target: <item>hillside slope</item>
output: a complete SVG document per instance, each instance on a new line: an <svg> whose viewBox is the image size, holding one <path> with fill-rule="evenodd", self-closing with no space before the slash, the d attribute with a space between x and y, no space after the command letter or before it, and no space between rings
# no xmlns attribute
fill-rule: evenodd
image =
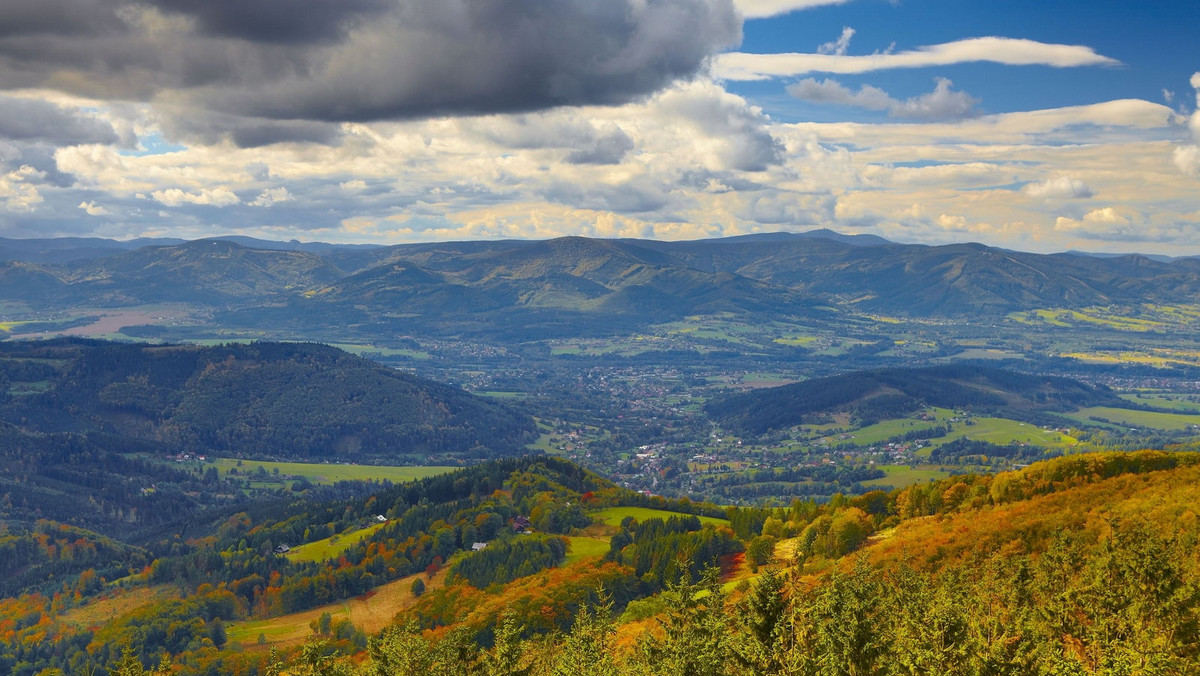
<svg viewBox="0 0 1200 676"><path fill-rule="evenodd" d="M1092 405L1121 405L1125 402L1107 388L1091 386L1068 378L1028 375L1004 370L971 365L949 365L913 369L898 368L853 372L735 395L710 403L705 410L725 427L755 434L801 424L839 413L849 414L856 424L864 424L891 417L900 417L926 406L957 408L1021 418L1035 411L1064 411Z"/></svg>
<svg viewBox="0 0 1200 676"><path fill-rule="evenodd" d="M469 394L462 390L412 376L326 346L308 344L260 343L211 347L120 344L95 341L61 340L36 343L5 343L0 346L0 370L10 383L33 379L43 383L42 393L11 397L0 406L0 418L34 432L100 433L163 442L185 451L303 459L416 460L432 455L478 457L516 453L535 435L532 420L501 405Z"/></svg>

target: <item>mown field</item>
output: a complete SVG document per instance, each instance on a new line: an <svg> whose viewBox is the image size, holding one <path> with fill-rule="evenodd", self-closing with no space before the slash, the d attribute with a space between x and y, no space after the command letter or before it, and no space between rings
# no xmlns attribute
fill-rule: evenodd
<svg viewBox="0 0 1200 676"><path fill-rule="evenodd" d="M673 516L684 516L680 513L642 507L612 507L596 511L593 515L600 518L603 523L612 526L619 526L623 519L630 516L640 521L653 518L667 519ZM704 516L698 516L702 524L724 525L728 523L726 519Z"/></svg>
<svg viewBox="0 0 1200 676"><path fill-rule="evenodd" d="M1147 393L1145 394L1124 394L1120 396L1124 399L1133 403L1160 408L1167 409L1186 414L1200 414L1200 402L1191 400L1187 397L1195 397L1195 395L1160 393Z"/></svg>
<svg viewBox="0 0 1200 676"><path fill-rule="evenodd" d="M582 536L571 536L566 538L570 543L568 552L563 565L570 565L588 559L596 559L604 556L609 550L609 538Z"/></svg>
<svg viewBox="0 0 1200 676"><path fill-rule="evenodd" d="M1196 426L1200 426L1200 414L1178 414L1143 411L1106 407L1092 407L1077 411L1069 416L1083 423L1090 423L1092 417L1101 418L1120 424L1136 428L1149 428L1165 430L1183 430Z"/></svg>
<svg viewBox="0 0 1200 676"><path fill-rule="evenodd" d="M895 488L904 488L914 484L927 482L944 478L950 476L950 471L938 465L878 465L877 468L886 472L887 476L877 479L862 482L864 486L875 487L889 486Z"/></svg>
<svg viewBox="0 0 1200 676"><path fill-rule="evenodd" d="M1078 440L1055 430L1044 430L1033 424L1002 418L981 417L971 419L972 425L956 423L951 432L945 436L930 440L930 447L922 450L926 452L933 448L960 438L964 436L971 440L984 441L999 445L1005 445L1013 443L1023 443L1045 447L1067 447L1077 444Z"/></svg>

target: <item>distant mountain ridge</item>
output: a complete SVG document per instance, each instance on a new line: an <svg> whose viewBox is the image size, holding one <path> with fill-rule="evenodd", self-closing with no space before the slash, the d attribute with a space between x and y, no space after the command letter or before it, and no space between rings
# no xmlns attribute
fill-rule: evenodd
<svg viewBox="0 0 1200 676"><path fill-rule="evenodd" d="M288 324L316 321L340 325L374 323L386 331L398 316L417 328L473 333L531 326L543 327L548 337L641 326L691 315L729 312L762 318L801 317L846 310L907 317L997 316L1020 310L1148 303L1189 304L1200 295L1200 258L1160 259L1137 255L1109 257L1069 254L1031 254L972 244L934 246L899 244L877 237L816 230L805 233L773 233L680 242L569 237L540 241L505 240L406 244L387 247L266 242L249 238L220 238L123 250L112 255L50 264L27 260L0 261L0 300L23 302L38 310L77 307L119 307L165 302L200 304L231 311L247 327L258 321ZM49 251L80 251L43 242L31 258L45 258Z"/></svg>

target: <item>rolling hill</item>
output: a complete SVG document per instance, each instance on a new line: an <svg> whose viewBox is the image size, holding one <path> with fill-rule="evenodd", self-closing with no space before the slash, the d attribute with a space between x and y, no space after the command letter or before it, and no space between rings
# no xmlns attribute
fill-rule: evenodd
<svg viewBox="0 0 1200 676"><path fill-rule="evenodd" d="M836 414L849 414L854 423L864 425L886 418L901 417L924 407L964 408L977 412L1024 419L1038 411L1067 411L1104 402L1119 405L1123 400L1107 388L1091 386L1068 378L1036 376L978 366L949 365L923 368L894 368L854 372L745 393L712 402L706 408L709 415L728 428L754 434L827 419Z"/></svg>
<svg viewBox="0 0 1200 676"><path fill-rule="evenodd" d="M9 397L0 406L0 418L33 433L107 434L163 443L182 451L300 459L415 460L434 455L449 457L481 457L518 452L534 435L534 425L528 417L458 389L399 372L330 347L312 344L261 343L212 347L102 343L95 341L60 340L0 344L0 372L4 372L6 393L10 383L43 382L39 393Z"/></svg>

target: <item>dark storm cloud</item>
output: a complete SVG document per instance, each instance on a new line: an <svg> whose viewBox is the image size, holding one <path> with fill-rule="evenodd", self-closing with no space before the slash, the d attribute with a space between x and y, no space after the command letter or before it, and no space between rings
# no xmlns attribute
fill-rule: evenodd
<svg viewBox="0 0 1200 676"><path fill-rule="evenodd" d="M276 143L314 143L334 146L343 135L338 125L324 122L300 120L275 120L256 118L247 118L204 111L188 111L174 105L163 110L159 118L165 133L168 137L181 141L211 144L227 139L242 148L260 147Z"/></svg>
<svg viewBox="0 0 1200 676"><path fill-rule="evenodd" d="M0 5L0 38L19 36L42 38L53 36L73 37L92 36L124 32L128 27L116 12L116 3L97 0L4 0Z"/></svg>
<svg viewBox="0 0 1200 676"><path fill-rule="evenodd" d="M48 101L0 96L0 137L18 141L43 141L63 145L94 143L110 144L120 141L119 136L110 124L98 119L82 115L75 110L64 108Z"/></svg>
<svg viewBox="0 0 1200 676"><path fill-rule="evenodd" d="M347 31L395 6L395 0L149 0L148 4L166 13L189 17L195 21L197 32L207 36L235 38L252 42L295 44L329 42L343 37Z"/></svg>
<svg viewBox="0 0 1200 676"><path fill-rule="evenodd" d="M432 116L530 111L565 105L618 104L631 101L698 72L711 54L740 40L741 21L730 0L150 0L144 4L119 4L110 0L6 0L0 12L0 88L45 87L102 98L163 102L247 118L335 122L417 118Z"/></svg>

